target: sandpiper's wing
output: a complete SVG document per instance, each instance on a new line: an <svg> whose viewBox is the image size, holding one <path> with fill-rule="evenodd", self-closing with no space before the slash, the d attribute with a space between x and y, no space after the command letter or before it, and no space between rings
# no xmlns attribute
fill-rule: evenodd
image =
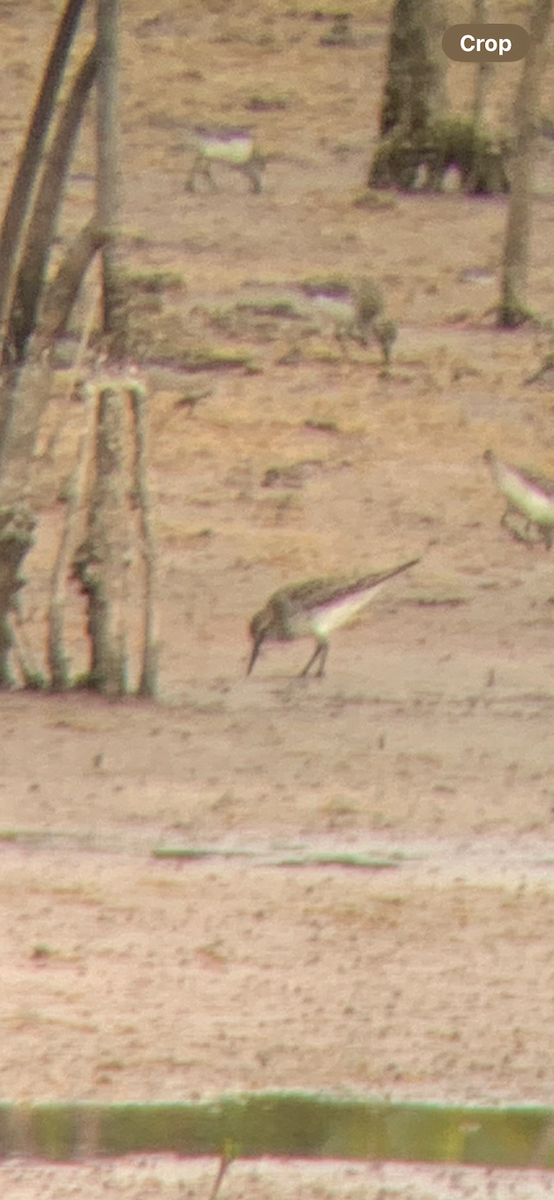
<svg viewBox="0 0 554 1200"><path fill-rule="evenodd" d="M271 599L270 603L280 612L290 614L310 608L317 608L344 594L348 586L348 580L344 577L324 577L305 581L299 584L286 586L278 590Z"/></svg>
<svg viewBox="0 0 554 1200"><path fill-rule="evenodd" d="M399 574L416 565L421 561L419 557L392 568L364 576L356 580L350 586L349 590L354 591L359 591L369 589L383 583Z"/></svg>
<svg viewBox="0 0 554 1200"><path fill-rule="evenodd" d="M280 589L271 600L279 608L290 613L307 609L317 609L328 604L332 604L344 597L375 588L387 580L417 564L421 560L417 558L393 568L359 577L331 577L315 579Z"/></svg>

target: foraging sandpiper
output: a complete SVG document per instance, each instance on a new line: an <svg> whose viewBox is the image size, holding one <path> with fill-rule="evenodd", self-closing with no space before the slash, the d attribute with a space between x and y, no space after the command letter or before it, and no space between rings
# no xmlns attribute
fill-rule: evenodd
<svg viewBox="0 0 554 1200"><path fill-rule="evenodd" d="M554 532L554 481L538 472L503 462L497 458L493 451L488 449L484 455L499 489L507 499L508 503L500 523L516 538L529 544L534 544L530 534L532 527L537 527L538 539L544 542L546 549L551 549ZM526 519L525 529L521 530L515 527L507 519L512 512L522 514Z"/></svg>
<svg viewBox="0 0 554 1200"><path fill-rule="evenodd" d="M206 126L197 126L192 132L187 134L188 141L196 150L196 155L186 183L187 191L194 191L196 176L201 174L213 190L217 190L211 171L211 164L218 163L239 170L249 179L251 190L258 194L262 189L262 179L266 161L256 148L252 130L248 127Z"/></svg>
<svg viewBox="0 0 554 1200"><path fill-rule="evenodd" d="M364 348L368 345L370 336L374 336L381 348L385 367L390 365L392 349L398 335L398 327L392 319L384 317L385 299L380 285L372 278L361 276L351 280L339 276L326 279L308 279L299 286L314 308L333 321L336 339L343 355L347 355L347 339L358 341Z"/></svg>
<svg viewBox="0 0 554 1200"><path fill-rule="evenodd" d="M331 632L349 621L367 605L387 581L417 564L421 559L416 558L391 569L352 579L330 578L316 579L283 587L273 594L262 609L252 619L249 630L253 644L247 675L251 673L264 640L289 641L312 635L316 641L316 649L300 674L305 677L319 658L318 678L323 676L329 649L328 639Z"/></svg>

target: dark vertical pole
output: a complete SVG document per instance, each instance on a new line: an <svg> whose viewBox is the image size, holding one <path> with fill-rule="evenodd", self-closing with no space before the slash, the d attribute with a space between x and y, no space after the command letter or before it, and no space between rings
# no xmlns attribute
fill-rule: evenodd
<svg viewBox="0 0 554 1200"><path fill-rule="evenodd" d="M115 335L119 332L118 233L120 206L118 86L118 33L120 0L97 0L97 39L98 61L97 110L97 218L99 226L109 235L102 252L103 306L103 328L107 338L110 357L121 357L121 348Z"/></svg>

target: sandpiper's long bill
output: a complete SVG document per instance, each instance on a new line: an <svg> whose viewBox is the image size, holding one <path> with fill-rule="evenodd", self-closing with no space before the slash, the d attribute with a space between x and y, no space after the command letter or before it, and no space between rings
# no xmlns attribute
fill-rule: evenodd
<svg viewBox="0 0 554 1200"><path fill-rule="evenodd" d="M554 480L533 470L502 462L490 449L485 452L484 459L489 465L498 487L508 502L500 523L505 526L512 535L523 541L531 542L530 532L533 525L537 528L540 540L544 541L546 548L551 548L554 531ZM524 531L517 530L507 519L510 513L520 513L527 519Z"/></svg>
<svg viewBox="0 0 554 1200"><path fill-rule="evenodd" d="M252 619L249 630L253 645L247 673L251 673L264 641L286 642L307 636L315 637L316 648L300 675L305 676L319 659L317 676L323 676L329 648L329 636L331 632L352 620L376 595L389 580L416 565L421 559L416 558L391 569L352 579L336 578L316 579L283 587L271 596L264 607Z"/></svg>

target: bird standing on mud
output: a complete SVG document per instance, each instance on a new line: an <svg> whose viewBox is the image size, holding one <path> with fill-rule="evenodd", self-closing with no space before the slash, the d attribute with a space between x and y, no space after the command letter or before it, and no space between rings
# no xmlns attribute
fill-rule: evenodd
<svg viewBox="0 0 554 1200"><path fill-rule="evenodd" d="M391 569L352 579L336 578L316 579L283 587L271 596L262 610L255 614L249 626L249 631L253 644L247 675L251 674L264 640L284 642L313 635L317 647L300 674L304 678L319 659L317 677L323 677L329 649L329 636L332 631L347 623L363 609L389 580L416 565L421 559L416 558Z"/></svg>

